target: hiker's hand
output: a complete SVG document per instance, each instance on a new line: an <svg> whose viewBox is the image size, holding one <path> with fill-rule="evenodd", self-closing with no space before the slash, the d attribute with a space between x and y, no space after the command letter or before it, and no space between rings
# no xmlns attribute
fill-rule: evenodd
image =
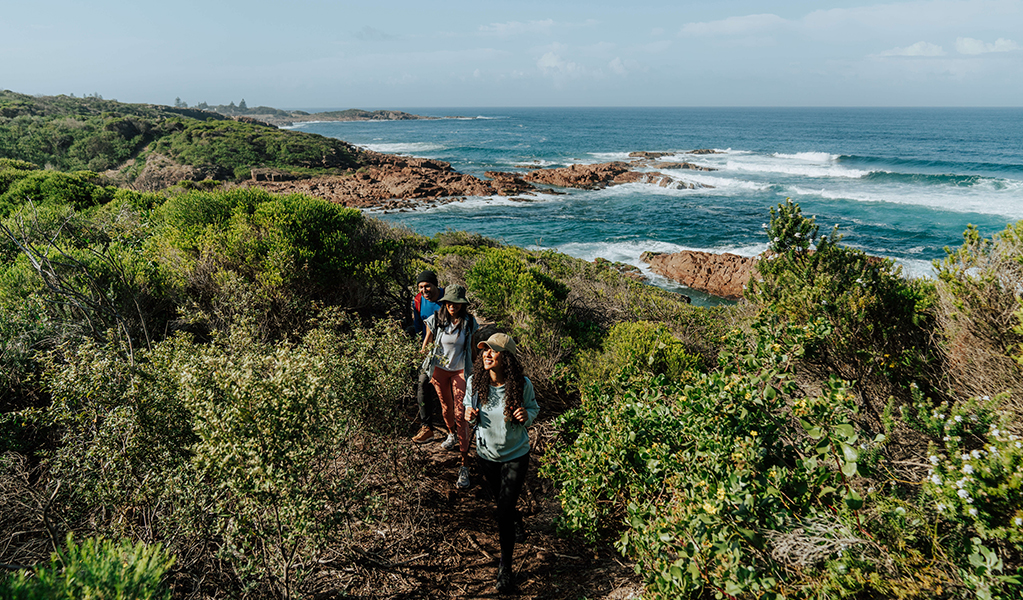
<svg viewBox="0 0 1023 600"><path fill-rule="evenodd" d="M475 423L478 416L478 410L474 408L468 408L465 413L465 418L467 422L471 423Z"/></svg>
<svg viewBox="0 0 1023 600"><path fill-rule="evenodd" d="M523 407L518 407L513 413L513 417L520 423L525 423L528 417L527 410Z"/></svg>

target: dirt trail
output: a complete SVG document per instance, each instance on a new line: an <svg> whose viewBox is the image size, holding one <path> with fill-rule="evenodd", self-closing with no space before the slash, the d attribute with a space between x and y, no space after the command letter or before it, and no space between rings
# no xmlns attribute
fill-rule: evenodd
<svg viewBox="0 0 1023 600"><path fill-rule="evenodd" d="M459 464L459 453L442 449L443 430L435 430L437 441L420 446L407 442L408 448L421 463L423 480L417 483L419 521L390 531L378 531L379 539L365 539L349 578L342 574L314 586L319 592L313 597L326 598L344 588L350 597L423 599L464 598L498 598L494 585L500 552L492 499L480 484L481 476L472 468L473 486L463 492L454 487ZM528 530L526 542L516 545L515 554L518 593L504 597L559 600L569 598L622 600L638 598L643 586L631 567L610 547L589 545L579 540L559 537L555 531L554 520L560 509L551 483L536 476L537 459L534 455L519 506Z"/></svg>

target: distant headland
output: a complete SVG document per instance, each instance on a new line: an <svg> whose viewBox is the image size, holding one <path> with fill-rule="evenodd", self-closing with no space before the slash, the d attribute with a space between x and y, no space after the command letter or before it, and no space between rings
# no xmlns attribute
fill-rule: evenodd
<svg viewBox="0 0 1023 600"><path fill-rule="evenodd" d="M465 117L447 116L443 117L418 115L396 110L381 110L369 111L355 108L333 111L311 112L299 110L287 110L264 106L248 107L244 98L236 105L233 101L226 105L209 105L204 101L191 108L212 112L231 117L252 119L278 127L290 127L303 122L356 121L390 121L413 120L433 120L447 118L463 118ZM188 104L176 98L174 108L189 108Z"/></svg>

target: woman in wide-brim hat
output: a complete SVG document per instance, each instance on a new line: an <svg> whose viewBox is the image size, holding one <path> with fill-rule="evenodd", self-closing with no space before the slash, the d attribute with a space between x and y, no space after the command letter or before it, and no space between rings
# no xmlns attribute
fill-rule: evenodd
<svg viewBox="0 0 1023 600"><path fill-rule="evenodd" d="M440 300L441 308L425 320L427 329L422 348L423 352L430 352L423 364L423 369L430 373L430 379L440 400L442 416L449 433L442 445L444 449L453 450L458 449L461 454L461 464L456 484L461 489L469 488L471 482L469 477L468 458L471 440L469 427L464 418L463 398L465 393L466 373L471 371L476 353L473 337L479 327L477 321L469 311L465 288L459 285L450 285Z"/></svg>
<svg viewBox="0 0 1023 600"><path fill-rule="evenodd" d="M524 540L525 533L516 505L528 471L530 442L527 429L540 413L532 383L524 374L518 356L515 341L507 334L497 333L478 345L479 352L469 379L464 400L466 419L476 427L476 443L477 465L496 504L495 516L497 521L501 550L501 562L497 573L496 588L499 593L508 593L516 587L512 562L515 542Z"/></svg>

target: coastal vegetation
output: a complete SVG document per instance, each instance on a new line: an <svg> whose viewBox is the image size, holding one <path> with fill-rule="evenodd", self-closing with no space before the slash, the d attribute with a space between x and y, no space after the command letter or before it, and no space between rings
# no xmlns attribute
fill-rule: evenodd
<svg viewBox="0 0 1023 600"><path fill-rule="evenodd" d="M248 179L253 168L276 168L294 177L342 173L361 167L364 161L360 152L349 144L336 139L282 129L257 121L236 119L213 111L142 104L127 104L95 97L46 96L38 97L0 90L0 158L14 159L62 171L90 171L104 174L114 183L145 189L159 188L146 182L147 169L178 167L179 179L173 179L172 184L183 178L229 181ZM180 167L187 167L188 178L180 175Z"/></svg>
<svg viewBox="0 0 1023 600"><path fill-rule="evenodd" d="M408 444L417 344L404 331L415 273L432 267L445 285L467 285L475 314L516 337L545 412L534 436L542 475L558 498L557 525L562 535L596 546L610 544L636 567L648 598L1016 598L1023 588L1023 372L1023 308L1018 297L1023 271L1023 226L1015 225L987 240L971 228L928 280L906 280L896 265L847 247L788 201L772 209L766 229L771 249L739 304L710 308L692 307L679 296L629 279L607 262L585 262L555 252L511 247L473 233L450 231L427 238L316 198L185 183L157 192L118 188L75 159L73 138L32 155L6 154L16 138L6 137L0 162L0 390L0 520L7 568L0 595L23 598L95 593L95 597L293 597L387 593L392 577L353 579L351 564L383 572L416 559L409 550L430 524L429 506L444 504L424 480L424 459ZM306 168L326 156L309 147L278 145L256 124L152 114L105 116L102 99L63 99L95 133L118 119L150 120L159 137L123 138L134 149L227 169L248 167L252 156L287 156L289 168ZM67 123L20 97L4 95L4 125L17 121L42 144Z"/></svg>

